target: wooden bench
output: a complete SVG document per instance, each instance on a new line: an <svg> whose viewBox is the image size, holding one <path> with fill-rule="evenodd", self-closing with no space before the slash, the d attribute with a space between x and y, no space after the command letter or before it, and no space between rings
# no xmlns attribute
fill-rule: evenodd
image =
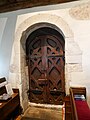
<svg viewBox="0 0 90 120"><path fill-rule="evenodd" d="M17 89L13 89L13 94L12 94L10 99L6 100L0 100L0 120L8 120L13 119L18 115L20 114L20 103L19 90ZM0 88L0 95L3 95L1 94L7 93L7 91L5 87L5 86L2 85ZM4 82L7 80L4 78L0 78L0 83Z"/></svg>
<svg viewBox="0 0 90 120"><path fill-rule="evenodd" d="M71 116L72 120L90 120L90 109L87 103L86 94L86 88L84 87L71 87L70 90L70 95L71 109ZM78 94L79 96L82 95L86 98L85 99L79 98L75 98L75 96L77 96Z"/></svg>

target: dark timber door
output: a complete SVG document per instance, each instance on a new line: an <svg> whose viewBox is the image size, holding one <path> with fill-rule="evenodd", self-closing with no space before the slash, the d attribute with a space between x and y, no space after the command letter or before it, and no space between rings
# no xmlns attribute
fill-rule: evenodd
<svg viewBox="0 0 90 120"><path fill-rule="evenodd" d="M58 104L62 104L63 98L65 94L64 74L64 42L58 37L54 35L50 35L46 34L48 35L39 35L39 36L34 38L34 40L30 43L29 50L29 67L30 83L30 97L29 97L31 102L41 103Z"/></svg>

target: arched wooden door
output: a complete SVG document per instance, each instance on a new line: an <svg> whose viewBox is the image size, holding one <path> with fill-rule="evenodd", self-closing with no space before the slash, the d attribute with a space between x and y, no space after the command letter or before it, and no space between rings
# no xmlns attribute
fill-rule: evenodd
<svg viewBox="0 0 90 120"><path fill-rule="evenodd" d="M46 35L42 35L36 36L30 44L29 49L29 65L28 63L29 70L30 84L29 82L30 87L29 96L31 102L41 103L58 104L62 104L65 93L65 89L64 72L64 43L62 39L56 36L45 34Z"/></svg>

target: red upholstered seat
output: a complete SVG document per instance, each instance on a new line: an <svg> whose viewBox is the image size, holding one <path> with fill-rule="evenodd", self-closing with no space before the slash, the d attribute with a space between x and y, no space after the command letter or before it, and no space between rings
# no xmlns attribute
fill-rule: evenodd
<svg viewBox="0 0 90 120"><path fill-rule="evenodd" d="M87 103L87 101L77 100L75 100L76 108L77 110L78 120L90 120L90 109Z"/></svg>

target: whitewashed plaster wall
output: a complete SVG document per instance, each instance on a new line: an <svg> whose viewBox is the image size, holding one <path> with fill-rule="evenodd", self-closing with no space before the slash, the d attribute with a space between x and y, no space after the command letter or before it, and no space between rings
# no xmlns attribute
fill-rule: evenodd
<svg viewBox="0 0 90 120"><path fill-rule="evenodd" d="M65 55L66 61L65 68L65 75L66 91L67 95L68 93L68 88L71 86L84 86L87 88L88 94L88 102L89 100L89 95L90 97L89 88L90 90L88 83L89 79L88 76L86 81L87 71L85 71L85 66L86 64L90 65L85 61L84 56L85 58L88 56L85 56L84 51L86 50L85 48L85 44L82 43L82 38L85 42L84 38L88 39L89 41L90 35L89 37L89 32L90 26L89 28L90 22L90 21L79 19L81 20L77 20L76 18L71 17L70 13L69 15L70 8L66 9L62 9L51 11L38 12L30 14L30 13L24 15L18 16L16 27L16 34L15 41L16 41L14 45L15 45L15 52L18 48L19 50L19 53L17 53L17 57L16 57L13 59L14 61L18 59L19 63L16 66L19 64L21 67L22 62L19 61L22 61L21 58L25 59L25 53L22 49L22 51L20 51L20 44L17 43L20 41L23 32L27 35L23 37L27 38L29 34L27 34L25 32L26 29L32 25L38 23L44 22L51 23L55 25L60 28L63 33L65 37ZM23 85L22 78L23 80L25 84L26 77L25 79L25 74L23 74L23 77L21 77L21 88ZM24 102L23 103L24 107L27 102L25 95L26 96L27 95L23 94L24 97L22 98ZM27 89L24 85L24 90L23 90L25 93L25 87L27 91ZM20 73L21 75L21 72L20 68L18 68ZM22 52L22 57L20 57L20 55ZM24 69L22 71L26 69L25 68L23 65ZM25 65L25 62L23 59L24 63L24 65ZM87 29L87 30L85 29L86 27ZM25 73L25 72L26 71L22 72ZM14 63L16 63L15 61ZM24 80L23 78L24 76ZM80 36L81 35L83 36ZM18 44L18 47L17 46ZM90 59L90 56L89 57ZM12 69L12 66L11 67ZM27 79L28 81L28 78Z"/></svg>
<svg viewBox="0 0 90 120"><path fill-rule="evenodd" d="M43 11L47 11L62 9L70 8L71 6L71 8L77 6L75 5L80 5L88 2L90 0L81 0L79 1L72 2L61 4L53 5L38 7L18 10L17 11L2 13L0 13L0 32L1 30L0 35L0 77L4 77L3 76L7 78L8 80L9 72L10 67L9 69L10 64L11 54L13 43L14 37L14 33L16 21L18 16L21 15L26 14L25 17L26 18L22 17L24 18L20 21L18 22L23 22L27 17L28 19L28 15L27 14L29 13L33 14L37 12L37 11L39 12Z"/></svg>
<svg viewBox="0 0 90 120"><path fill-rule="evenodd" d="M27 66L25 67L25 52L24 52L20 43L21 38L24 33L24 32L29 26L39 22L50 22L53 24L54 24L61 29L64 35L65 39L65 55L66 59L65 70L65 77L67 93L68 95L68 90L69 86L85 86L87 89L88 95L87 93L88 99L88 103L90 103L90 89L89 84L90 84L89 80L90 76L89 72L90 66L90 62L89 64L90 58L90 53L89 55L90 46L89 48L90 37L89 33L90 29L90 19L88 14L88 17L84 16L86 14L82 13L82 15L83 17L80 16L81 14L79 16L77 20L77 18L78 14L73 14L77 11L73 10L73 6L71 9L70 6L69 6L65 8L60 9L59 10L60 6L57 8L52 8L57 10L50 10L46 11L47 7L45 9L43 6L44 11L42 13L42 10L38 12L37 13L35 9L35 13L31 8L31 12L26 12L20 13L22 11L19 11L19 13L13 12L15 13L9 13L11 14L9 15L13 14L13 17L15 14L15 18L13 24L13 30L15 30L15 35L14 35L14 31L12 31L12 24L10 28L9 26L10 22L6 24L7 28L6 31L9 27L10 32L14 37L10 38L10 36L8 36L7 31L4 37L6 41L7 35L9 40L9 37L11 42L8 43L12 46L13 43L12 55L10 54L11 50L11 48L9 50L9 55L7 58L8 59L7 73L9 69L9 76L6 74L7 77L9 77L9 82L11 82L13 88L14 87L19 88L21 97L21 103L24 109L26 109L28 105L28 99L26 91L28 90L28 78L25 77L29 76L27 74ZM2 47L2 49L4 45L7 49L10 47L6 46L5 45L5 40L4 43ZM78 6L78 11L80 11L81 6ZM84 10L88 8L87 7L85 8L84 6ZM12 16L9 17L13 20ZM21 66L22 66L22 68L26 68L25 69L21 69ZM6 13L4 16L8 16ZM28 36L24 36L26 40L26 38ZM6 49L3 54L6 53ZM16 17L17 19L17 24L16 21ZM10 63L10 58L11 58L11 62ZM71 12L71 10L73 11L75 12ZM5 65L3 62L3 66ZM3 35L5 33L4 31ZM45 16L46 14L46 18ZM15 25L16 23L16 27Z"/></svg>
<svg viewBox="0 0 90 120"><path fill-rule="evenodd" d="M2 39L3 33L5 26L7 18L0 18L0 43L1 45L1 41Z"/></svg>
<svg viewBox="0 0 90 120"><path fill-rule="evenodd" d="M2 37L0 41L0 77L4 77L3 76L7 78L9 74L9 68L11 56L12 51L12 47L14 39L13 40L15 30L16 20L16 16L12 15L13 16L8 16L7 18L6 15L4 19L2 16L2 20L4 21L0 21L2 26L5 28L3 29L2 29L2 33L0 33ZM1 30L2 27L0 27Z"/></svg>
<svg viewBox="0 0 90 120"><path fill-rule="evenodd" d="M2 43L1 42L2 42L2 37L3 37L4 29L5 28L5 24L6 24L7 18L0 18L0 46L1 46ZM0 58L0 77L3 77L4 75L3 75L3 70L2 69L3 69L3 65L2 65L2 62ZM1 57L1 54L0 57ZM0 47L0 48L2 48ZM0 49L1 50L1 49Z"/></svg>

